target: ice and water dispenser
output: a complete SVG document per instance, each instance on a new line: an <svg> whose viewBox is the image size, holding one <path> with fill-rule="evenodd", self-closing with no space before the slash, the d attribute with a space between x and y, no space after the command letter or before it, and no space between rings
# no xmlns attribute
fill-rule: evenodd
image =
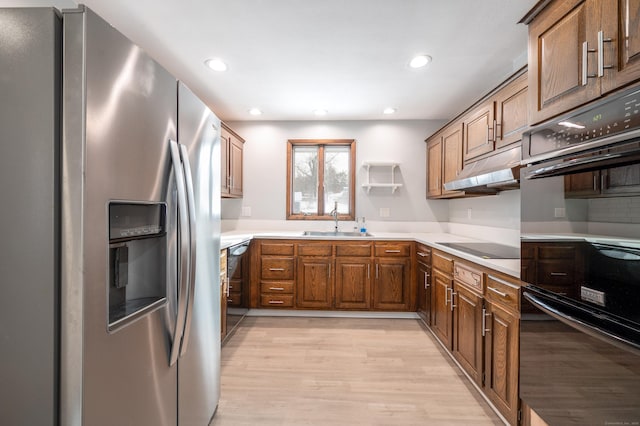
<svg viewBox="0 0 640 426"><path fill-rule="evenodd" d="M108 324L109 330L114 330L130 322L160 305L166 302L167 247L166 216L166 203L137 203L111 202L109 206L109 269L108 292L109 307Z"/></svg>

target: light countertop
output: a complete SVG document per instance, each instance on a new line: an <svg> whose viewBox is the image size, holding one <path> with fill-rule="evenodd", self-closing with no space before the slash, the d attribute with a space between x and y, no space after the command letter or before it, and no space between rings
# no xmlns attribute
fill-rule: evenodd
<svg viewBox="0 0 640 426"><path fill-rule="evenodd" d="M236 244L256 238L291 239L320 240L346 240L369 241L392 240L415 241L477 264L506 274L516 278L520 278L520 259L487 259L476 256L439 244L443 242L488 242L446 233L414 233L374 232L371 236L361 237L341 237L311 236L303 235L302 231L293 232L289 231L233 231L223 233L221 237L221 249L227 248Z"/></svg>

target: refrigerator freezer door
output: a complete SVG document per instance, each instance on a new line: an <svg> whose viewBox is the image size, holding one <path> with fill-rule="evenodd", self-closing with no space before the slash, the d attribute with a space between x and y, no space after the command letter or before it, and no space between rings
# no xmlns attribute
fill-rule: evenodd
<svg viewBox="0 0 640 426"><path fill-rule="evenodd" d="M167 203L167 265L177 265L177 241L180 237L175 229L175 203L173 198L166 200L170 177L169 139L176 139L176 80L139 48L88 9L82 7L76 11L64 11L63 156L63 220L62 287L64 316L62 322L62 424L113 425L175 425L177 418L177 367L168 365L175 313L170 307L175 295L176 268L167 276L162 266L148 271L167 281L168 302L128 324L111 332L107 330L108 236L108 203L113 200Z"/></svg>
<svg viewBox="0 0 640 426"><path fill-rule="evenodd" d="M178 83L178 140L187 150L192 173L196 226L195 234L197 255L193 301L187 317L189 335L183 339L182 354L178 362L179 375L178 380L179 399L178 403L179 425L208 425L216 409L220 393L220 325L219 262L220 240L220 141L219 137L220 121L187 87Z"/></svg>
<svg viewBox="0 0 640 426"><path fill-rule="evenodd" d="M15 425L55 425L57 416L57 368L59 293L59 216L57 208L59 204L59 121L61 21L52 8L31 8L27 9L0 9L0 129L2 148L0 159L0 197L2 205L0 227L3 249L0 258L0 284L2 291L0 303L0 423Z"/></svg>

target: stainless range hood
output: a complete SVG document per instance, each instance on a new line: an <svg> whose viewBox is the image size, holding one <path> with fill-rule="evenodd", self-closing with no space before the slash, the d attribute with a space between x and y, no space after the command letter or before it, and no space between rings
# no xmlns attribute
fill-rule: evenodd
<svg viewBox="0 0 640 426"><path fill-rule="evenodd" d="M519 189L519 182L521 162L521 147L519 146L479 160L465 166L458 176L456 180L444 183L445 190L465 190L469 192L496 192L502 190L515 189Z"/></svg>

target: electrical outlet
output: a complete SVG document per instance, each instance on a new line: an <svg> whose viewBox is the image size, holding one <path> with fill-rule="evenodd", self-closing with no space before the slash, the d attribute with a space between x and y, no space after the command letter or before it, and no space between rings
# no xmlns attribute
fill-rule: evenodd
<svg viewBox="0 0 640 426"><path fill-rule="evenodd" d="M251 207L247 206L244 206L242 207L241 216L246 217L250 217L251 215Z"/></svg>
<svg viewBox="0 0 640 426"><path fill-rule="evenodd" d="M389 217L390 215L390 209L388 208L380 208L379 211L379 216L382 217Z"/></svg>
<svg viewBox="0 0 640 426"><path fill-rule="evenodd" d="M472 219L472 210L473 209L469 208L467 210L467 219Z"/></svg>
<svg viewBox="0 0 640 426"><path fill-rule="evenodd" d="M554 217L557 218L563 218L567 215L566 214L565 208L555 208L554 211Z"/></svg>

